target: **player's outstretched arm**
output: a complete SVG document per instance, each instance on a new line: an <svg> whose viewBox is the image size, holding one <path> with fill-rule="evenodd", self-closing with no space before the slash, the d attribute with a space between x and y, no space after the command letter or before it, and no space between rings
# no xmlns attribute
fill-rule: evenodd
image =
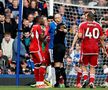
<svg viewBox="0 0 108 90"><path fill-rule="evenodd" d="M71 48L70 47L70 52L72 52L74 48L74 46L76 43L78 39L78 33L76 33L76 35L74 37Z"/></svg>

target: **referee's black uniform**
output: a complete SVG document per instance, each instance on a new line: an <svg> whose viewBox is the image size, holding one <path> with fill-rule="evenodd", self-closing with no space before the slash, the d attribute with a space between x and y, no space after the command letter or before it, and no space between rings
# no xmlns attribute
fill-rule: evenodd
<svg viewBox="0 0 108 90"><path fill-rule="evenodd" d="M63 62L63 58L65 54L65 49L66 51L65 46L65 37L66 33L62 31L60 31L60 27L64 25L65 24L61 23L57 25L57 29L55 33L54 40L54 45L53 52L54 56L53 54L54 62Z"/></svg>
<svg viewBox="0 0 108 90"><path fill-rule="evenodd" d="M55 33L54 39L54 43L53 52L54 63L59 62L59 63L63 63L63 59L65 54L66 49L65 46L65 38L66 32L64 32L64 29L66 29L66 26L62 23L61 23L57 25L57 29ZM59 82L60 76L63 76L64 82L65 80L64 84L66 87L66 76L64 67L58 66L60 67L56 67L55 65L56 78L56 82L55 87L59 87Z"/></svg>

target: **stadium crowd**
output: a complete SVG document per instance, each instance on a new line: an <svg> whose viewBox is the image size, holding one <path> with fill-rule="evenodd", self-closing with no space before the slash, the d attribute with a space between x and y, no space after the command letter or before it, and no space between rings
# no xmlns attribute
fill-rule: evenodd
<svg viewBox="0 0 108 90"><path fill-rule="evenodd" d="M19 0L1 0L0 3L0 58L0 68L2 72L2 74L15 74L16 65L17 49L17 33L18 27L19 9ZM32 72L33 74L33 70L34 66L33 63L29 57L30 57L29 54L30 36L30 31L34 23L35 23L34 20L35 17L38 16L42 15L46 17L48 16L47 11L47 7L46 2L42 1L43 2L40 2L36 0L24 0L23 17L23 22L21 38L21 51L20 55L21 65L22 71L19 73L26 73L26 72L31 74ZM47 21L46 19L46 23L47 25Z"/></svg>
<svg viewBox="0 0 108 90"><path fill-rule="evenodd" d="M71 4L70 3L75 4L79 5L77 4L83 5L96 6L103 6L104 7L108 5L108 4L107 0L55 0L53 1L65 3Z"/></svg>
<svg viewBox="0 0 108 90"><path fill-rule="evenodd" d="M23 0L24 4L23 9L23 17L21 35L20 40L20 74L28 74L26 75L34 74L34 69L35 65L32 59L33 59L33 55L31 55L29 48L30 47L31 39L31 30L38 20L37 17L41 16L41 21L40 19L42 31L43 36L45 36L43 41L41 45L43 53L47 63L47 67L49 65L53 68L54 60L58 60L58 58L63 59L64 61L65 66L63 65L63 61L58 61L61 63L55 63L55 65L56 71L55 69L56 76L56 86L58 87L59 79L57 78L63 78L65 81L60 80L61 84L63 82L66 87L66 75L64 74L74 74L76 75L76 71L75 63L79 61L80 56L79 52L80 46L78 41L76 45L71 48L75 49L70 55L70 49L72 45L73 40L75 36L78 31L78 26L79 28L80 23L86 21L85 19L85 15L84 15L86 12L91 10L91 9L79 7L73 9L74 13L72 12L68 13L72 15L66 16L69 10L64 6L55 7L57 10L54 15L55 16L48 16L48 5L46 1L47 0ZM18 54L17 47L17 43L18 37L17 37L19 13L19 1L17 0L0 0L0 74L9 74L13 75L16 74L16 66L17 52ZM102 10L98 10L92 9L95 15L95 20L101 24L101 25L104 29L105 38L106 44L105 42L106 48L108 48L108 41L107 43L108 32L107 27L108 29L108 9ZM106 6L108 5L108 1L106 0L58 0L54 0L57 1L62 1L69 3L73 3L81 5L96 6ZM63 25L64 32L62 36L56 29L58 30L62 28ZM108 60L107 62L105 61L106 57L101 57L101 59L104 58L102 65L107 64L108 64ZM74 69L71 69L68 73L67 69L69 70L69 65L75 67ZM64 71L64 73L62 73L62 77L58 74L62 72L60 70ZM54 57L52 56L53 49L54 51ZM50 81L50 78L46 78L47 81ZM62 39L60 37L60 40L58 35L61 35ZM52 82L52 86L53 84L54 86L55 82ZM58 45L58 43L61 44L62 42L62 45ZM55 47L52 47L54 43ZM74 60L69 59L72 58L74 58ZM56 40L54 40L54 35L55 37ZM56 30L57 35L55 35ZM58 51L58 49L63 51ZM66 73L65 72L65 67L66 69ZM65 52L65 56L64 54L63 52ZM67 29L67 31L64 30ZM66 46L66 51L65 49Z"/></svg>

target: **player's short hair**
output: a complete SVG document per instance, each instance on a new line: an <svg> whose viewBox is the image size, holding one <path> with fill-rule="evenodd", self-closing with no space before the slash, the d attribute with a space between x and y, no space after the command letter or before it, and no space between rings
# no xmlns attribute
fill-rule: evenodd
<svg viewBox="0 0 108 90"><path fill-rule="evenodd" d="M54 15L54 18L57 18L62 16L58 13Z"/></svg>
<svg viewBox="0 0 108 90"><path fill-rule="evenodd" d="M65 24L63 23L61 23L57 25L57 30L61 29L62 28L66 29L67 28Z"/></svg>
<svg viewBox="0 0 108 90"><path fill-rule="evenodd" d="M89 11L87 15L87 17L88 17L92 20L94 20L94 16L95 16L92 11Z"/></svg>
<svg viewBox="0 0 108 90"><path fill-rule="evenodd" d="M34 23L39 23L39 22L41 18L41 16L38 16L34 18Z"/></svg>

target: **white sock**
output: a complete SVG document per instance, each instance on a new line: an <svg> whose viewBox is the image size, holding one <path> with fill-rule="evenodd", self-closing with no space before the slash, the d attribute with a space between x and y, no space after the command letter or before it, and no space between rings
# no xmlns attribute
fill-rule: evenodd
<svg viewBox="0 0 108 90"><path fill-rule="evenodd" d="M51 71L52 67L51 65L47 67L48 71L48 77L46 79L47 81L51 81L50 80L52 76L52 69Z"/></svg>

